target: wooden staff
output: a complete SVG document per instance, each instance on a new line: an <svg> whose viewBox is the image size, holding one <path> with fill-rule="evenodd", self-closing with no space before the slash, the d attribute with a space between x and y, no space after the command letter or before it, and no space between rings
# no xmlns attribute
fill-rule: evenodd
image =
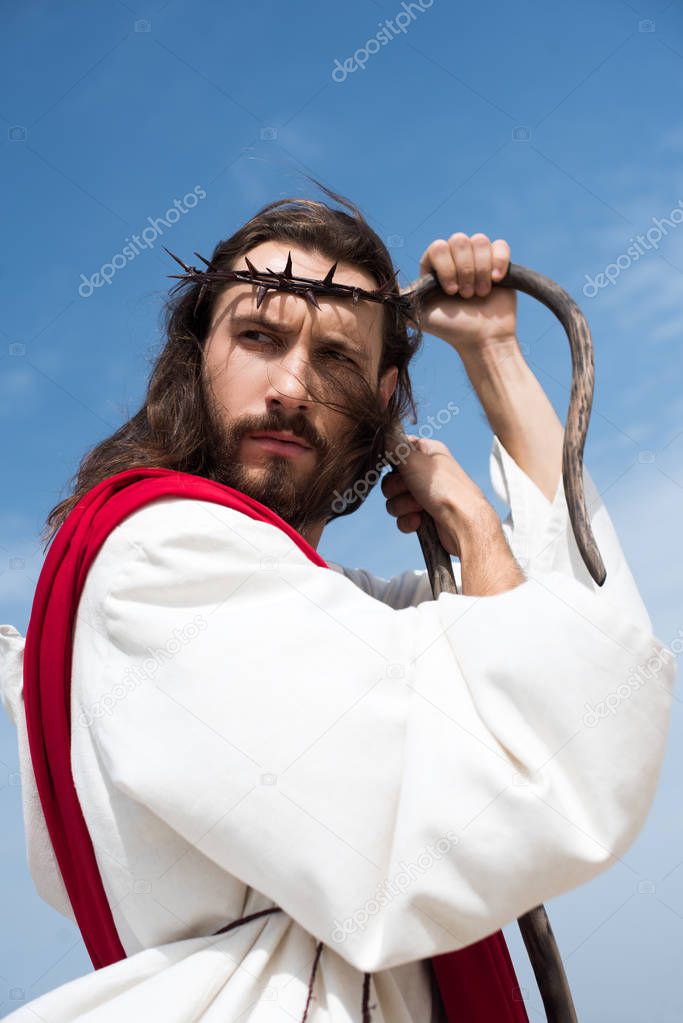
<svg viewBox="0 0 683 1023"><path fill-rule="evenodd" d="M594 381L593 347L589 328L581 311L568 293L547 276L511 262L507 274L492 286L515 288L542 302L558 317L568 337L572 360L572 384L564 436L562 478L570 519L579 551L592 578L600 587L606 579L606 571L595 540L586 508L583 481L583 454L592 404ZM541 904L518 918L518 923L534 972L549 1023L577 1023L577 1017L564 967L545 908ZM435 600L443 592L458 594L450 556L440 542L433 518L423 511L422 523L417 532ZM422 276L400 292L419 305L437 293L446 295L435 276L430 273ZM407 438L399 433L398 438L409 445Z"/></svg>

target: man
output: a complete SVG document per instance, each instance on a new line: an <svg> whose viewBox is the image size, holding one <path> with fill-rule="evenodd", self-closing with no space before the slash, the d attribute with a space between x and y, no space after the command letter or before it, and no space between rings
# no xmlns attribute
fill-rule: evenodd
<svg viewBox="0 0 683 1023"><path fill-rule="evenodd" d="M337 501L385 449L409 386L406 370L417 347L382 304L321 296L317 308L302 295L270 291L259 301L256 285L237 281L215 289L196 307L196 287L170 310L167 347L156 366L143 410L84 460L74 497L85 497L126 466L161 466L213 480L251 500L233 507L180 494L146 502L109 530L85 576L75 618L71 683L71 768L117 937L126 957L32 1002L11 1020L212 1020L442 1023L447 1011L432 980L431 958L474 946L534 906L593 877L624 853L641 827L652 800L665 745L673 667L664 660L658 680L634 690L598 729L586 725L586 712L661 650L607 512L587 471L583 474L592 527L608 573L599 588L584 568L571 531L561 480L562 425L522 356L515 334L515 293L490 286L506 272L510 249L504 241L457 233L428 247L419 270L435 272L448 295L431 304L422 327L457 349L493 429L492 485L511 510L504 523L441 441L419 439L381 487L400 531L413 532L428 511L454 563L460 593L432 599L426 572L415 570L385 581L364 570L322 561L316 550ZM375 290L390 259L371 229L318 204L272 204L213 253L211 265L267 267L320 281L336 259L335 282ZM40 893L64 914L73 915L36 800L21 694L22 637L9 625L0 628L3 699L18 726L29 859ZM73 500L53 511L53 526L75 508Z"/></svg>

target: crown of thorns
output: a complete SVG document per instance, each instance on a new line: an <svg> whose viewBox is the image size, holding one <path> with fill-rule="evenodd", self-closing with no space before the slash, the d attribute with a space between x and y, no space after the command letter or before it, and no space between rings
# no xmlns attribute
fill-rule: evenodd
<svg viewBox="0 0 683 1023"><path fill-rule="evenodd" d="M320 308L316 295L323 294L351 298L355 306L360 299L391 304L396 310L410 318L414 318L411 298L392 291L398 268L379 289L366 290L356 286L333 283L333 277L339 261L331 266L323 280L317 280L293 275L291 251L289 251L286 265L283 271L258 271L246 255L247 270L216 270L210 261L197 252L193 253L207 266L206 270L186 265L179 257L163 246L164 250L185 270L183 274L167 275L170 277L201 284L194 307L195 316L207 288L210 284L234 281L241 281L258 285L256 304L258 309L270 289L301 294L317 308Z"/></svg>

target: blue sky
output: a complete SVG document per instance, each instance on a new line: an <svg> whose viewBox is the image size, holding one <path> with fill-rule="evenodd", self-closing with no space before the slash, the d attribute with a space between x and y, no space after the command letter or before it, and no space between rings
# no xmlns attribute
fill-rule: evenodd
<svg viewBox="0 0 683 1023"><path fill-rule="evenodd" d="M272 198L302 194L321 197L302 175L311 174L356 202L390 247L401 285L417 277L419 257L430 242L458 230L508 239L513 261L539 270L567 288L586 314L595 343L596 391L585 459L613 520L659 637L669 645L683 627L680 587L683 508L683 234L674 211L683 209L683 9L672 0L468 5L437 0L422 9L394 0L350 0L345 4L199 2L54 4L30 2L0 9L0 144L4 199L1 210L0 416L4 439L0 517L0 618L25 632L43 555L37 534L87 449L112 432L140 406L152 357L160 342L160 309L175 270L162 243L191 262L193 249L206 254ZM548 906L583 1023L681 1019L680 952L683 947L683 832L680 791L683 697L675 701L669 745L658 794L644 830L618 867ZM0 931L0 1016L17 1006L9 990L33 997L91 969L75 928L39 900L26 870L14 730L0 714L0 902L7 908ZM454 350L427 336L412 375L422 421L452 400L461 408L440 437L503 514L489 482L490 429ZM330 526L319 549L322 556L388 576L423 564L417 538L400 535L377 489L359 513ZM518 332L529 364L564 420L570 379L569 352L561 327L545 308L520 295ZM176 220L91 294L80 285L123 250L124 245L196 188L206 195ZM532 1020L544 1018L514 924L507 931ZM613 278L603 288L590 287L600 272Z"/></svg>

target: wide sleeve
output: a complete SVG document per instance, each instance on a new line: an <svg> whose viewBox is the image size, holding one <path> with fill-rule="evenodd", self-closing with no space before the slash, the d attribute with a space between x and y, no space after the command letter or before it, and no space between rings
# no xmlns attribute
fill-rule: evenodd
<svg viewBox="0 0 683 1023"><path fill-rule="evenodd" d="M409 569L387 578L375 574L365 568L343 566L325 559L330 568L343 574L367 594L396 610L416 605L425 600L432 600L433 596L428 574L426 569ZM461 572L460 563L454 556L451 561L457 586L461 588Z"/></svg>
<svg viewBox="0 0 683 1023"><path fill-rule="evenodd" d="M23 692L23 664L25 639L13 625L0 623L0 699L8 716L16 728L18 757L25 845L29 870L39 896L61 914L74 921L75 917L56 858L45 820L35 778L29 743Z"/></svg>
<svg viewBox="0 0 683 1023"><path fill-rule="evenodd" d="M621 609L622 613L648 630L652 630L652 623L638 590L611 518L587 467L583 465L583 483L587 510L596 542L606 568L606 578L601 587L594 581L585 565L574 536L565 495L563 481L559 479L554 497L551 502L535 483L520 467L495 434L490 454L490 475L494 493L511 509L501 526L514 556L527 576L540 575L550 571L560 572L580 582L592 592Z"/></svg>
<svg viewBox="0 0 683 1023"><path fill-rule="evenodd" d="M131 514L107 539L119 566L113 578L93 563L86 581L88 607L97 610L100 634L96 666L78 680L76 726L86 717L104 769L115 786L151 811L220 867L273 900L300 925L360 970L375 971L461 947L488 935L539 903L589 880L624 853L643 824L655 791L666 738L674 668L650 630L577 580L553 569L497 596L446 595L399 611L386 607L339 573L316 565L277 527L207 502L167 497ZM617 709L593 727L584 709L623 689L640 666L653 659L662 661L656 683L630 684ZM75 644L88 643L91 630L76 626Z"/></svg>

